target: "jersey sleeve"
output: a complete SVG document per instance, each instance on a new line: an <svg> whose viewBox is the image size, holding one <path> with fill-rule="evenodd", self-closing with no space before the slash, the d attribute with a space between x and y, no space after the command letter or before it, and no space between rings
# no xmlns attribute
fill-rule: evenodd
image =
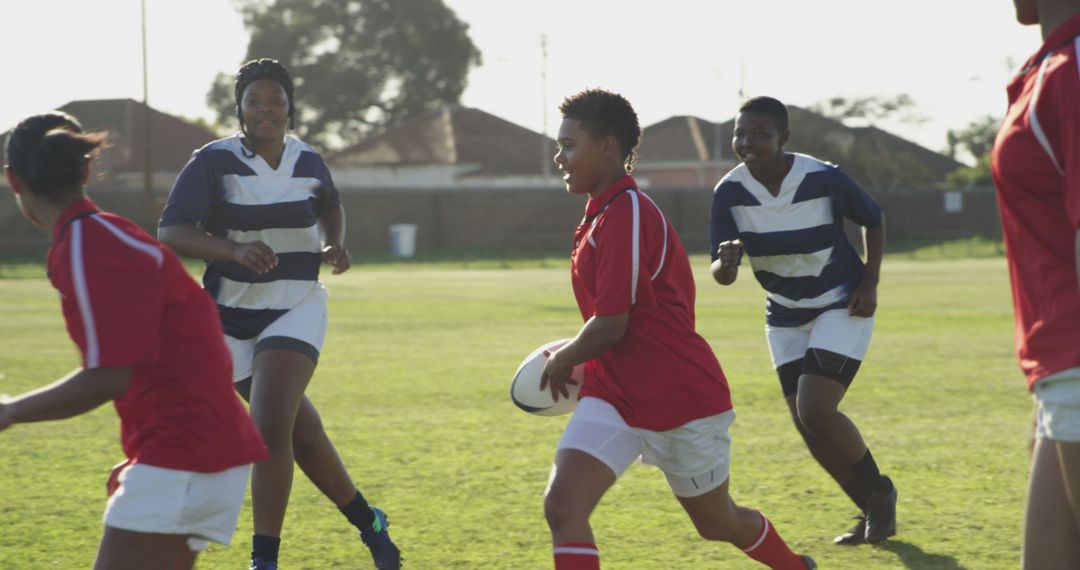
<svg viewBox="0 0 1080 570"><path fill-rule="evenodd" d="M205 222L218 184L218 179L208 159L197 151L188 163L184 166L171 190L159 222L159 227L183 224L199 226Z"/></svg>
<svg viewBox="0 0 1080 570"><path fill-rule="evenodd" d="M648 265L644 259L643 230L641 226L642 217L640 209L634 210L631 196L627 195L617 200L605 211L590 237L595 243L596 270L595 275L595 314L599 316L615 315L627 312L637 303L653 299Z"/></svg>
<svg viewBox="0 0 1080 570"><path fill-rule="evenodd" d="M327 165L322 157L316 152L312 150L306 150L301 152L293 173L294 177L314 178L320 183L315 191L315 199L314 208L316 215L320 216L326 212L340 207L340 196Z"/></svg>
<svg viewBox="0 0 1080 570"><path fill-rule="evenodd" d="M714 190L711 208L710 223L711 258L714 262L718 257L718 247L721 242L733 240L739 237L739 232L729 206L723 197L725 185L721 183Z"/></svg>
<svg viewBox="0 0 1080 570"><path fill-rule="evenodd" d="M834 172L836 180L834 200L834 206L839 215L867 228L878 228L882 222L882 212L880 207L859 184L846 173L836 168Z"/></svg>
<svg viewBox="0 0 1080 570"><path fill-rule="evenodd" d="M127 241L119 237L100 221L92 218L78 221L71 228L70 253L64 270L67 278L58 280L68 332L83 353L83 364L86 369L131 367L158 361L161 341L161 320L164 283L161 266L164 254L157 247L144 241L136 241L127 234Z"/></svg>

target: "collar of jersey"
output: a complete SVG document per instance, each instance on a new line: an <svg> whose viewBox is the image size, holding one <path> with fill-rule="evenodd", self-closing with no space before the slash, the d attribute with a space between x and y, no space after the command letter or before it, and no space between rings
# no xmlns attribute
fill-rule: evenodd
<svg viewBox="0 0 1080 570"><path fill-rule="evenodd" d="M100 211L93 201L85 197L74 202L65 208L57 219L56 223L51 233L53 244L58 239L61 229L74 218L84 213Z"/></svg>
<svg viewBox="0 0 1080 570"><path fill-rule="evenodd" d="M595 214L611 201L611 199L619 192L637 187L636 183L632 176L628 174L619 179L600 195L596 197L590 197L587 203L585 213L587 217Z"/></svg>

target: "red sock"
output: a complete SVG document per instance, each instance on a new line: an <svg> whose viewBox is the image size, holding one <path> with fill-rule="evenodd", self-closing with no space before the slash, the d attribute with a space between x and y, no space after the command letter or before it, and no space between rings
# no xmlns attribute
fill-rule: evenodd
<svg viewBox="0 0 1080 570"><path fill-rule="evenodd" d="M564 543L553 547L555 570L600 570L599 555L596 545L588 543Z"/></svg>
<svg viewBox="0 0 1080 570"><path fill-rule="evenodd" d="M762 529L751 543L740 548L746 555L759 562L766 565L775 570L805 570L806 566L801 557L791 551L771 523L762 513L758 512L762 522Z"/></svg>

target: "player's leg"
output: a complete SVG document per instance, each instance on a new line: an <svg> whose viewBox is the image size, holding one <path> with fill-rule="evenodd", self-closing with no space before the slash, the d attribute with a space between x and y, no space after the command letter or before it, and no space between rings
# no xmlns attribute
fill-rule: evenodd
<svg viewBox="0 0 1080 570"><path fill-rule="evenodd" d="M814 322L808 347L803 363L803 374L800 378L796 402L799 420L810 434L829 448L842 460L850 465L854 476L844 487L866 514L864 539L874 544L896 533L895 510L897 491L889 478L882 475L858 428L838 407L855 375L868 348L874 320L849 316L845 310L823 312ZM843 535L836 540L840 543L857 543L857 537L847 541Z"/></svg>
<svg viewBox="0 0 1080 570"><path fill-rule="evenodd" d="M1070 507L1062 474L1063 470L1055 441L1041 437L1036 439L1032 460L1032 465L1027 496L1023 547L1022 552L1022 568L1026 570L1060 570L1080 568L1080 534L1074 513Z"/></svg>
<svg viewBox="0 0 1080 570"><path fill-rule="evenodd" d="M670 487L700 534L704 539L728 542L738 547L748 556L772 568L800 570L813 567L811 561L805 560L791 551L768 520L760 512L737 506L728 493L731 440L729 430L735 418L735 412L731 410L720 414L692 421L676 429L663 432L651 432L641 431L644 444L643 462L659 466L664 472Z"/></svg>
<svg viewBox="0 0 1080 570"><path fill-rule="evenodd" d="M812 456L841 487L853 502L861 511L863 507L859 503L859 498L856 494L852 484L854 477L850 463L846 461L831 448L812 434L799 419L796 397L798 390L799 379L802 375L803 358L801 357L794 361L781 365L777 370L783 392L794 425L807 446Z"/></svg>
<svg viewBox="0 0 1080 570"><path fill-rule="evenodd" d="M1080 369L1071 369L1044 379L1035 385L1035 398L1038 404L1036 418L1036 436L1027 501L1022 565L1024 569L1045 568L1080 568Z"/></svg>
<svg viewBox="0 0 1080 570"><path fill-rule="evenodd" d="M170 570L179 555L187 549L188 536L184 535L145 533L106 526L94 566L94 570ZM190 561L194 562L193 555Z"/></svg>
<svg viewBox="0 0 1080 570"><path fill-rule="evenodd" d="M253 568L260 563L276 563L283 523L291 491L294 458L292 442L294 425L303 395L315 367L314 361L302 352L287 348L267 348L258 351L255 357L249 399L251 415L261 434L270 454L270 458L254 465L251 480L252 506L254 522L253 553Z"/></svg>
<svg viewBox="0 0 1080 570"><path fill-rule="evenodd" d="M825 442L811 433L799 418L796 398L803 369L803 363L809 344L814 322L794 327L766 326L766 333L771 357L779 379L781 388L796 428L811 454L815 459L841 487L860 511L857 522L852 529L835 538L837 544L860 544L864 542L865 526L864 506L865 498L861 496L850 462L844 459Z"/></svg>
<svg viewBox="0 0 1080 570"><path fill-rule="evenodd" d="M728 480L701 495L690 497L676 496L702 537L708 540L728 542L739 548L749 557L773 569L802 570L815 567L812 561L791 551L770 521L761 512L736 505L731 499L728 492Z"/></svg>
<svg viewBox="0 0 1080 570"><path fill-rule="evenodd" d="M559 443L551 476L544 500L545 516L552 536L553 552L556 570L595 570L600 568L598 551L589 524L591 514L602 497L622 473L641 454L641 441L611 405L595 398L583 398L568 424Z"/></svg>

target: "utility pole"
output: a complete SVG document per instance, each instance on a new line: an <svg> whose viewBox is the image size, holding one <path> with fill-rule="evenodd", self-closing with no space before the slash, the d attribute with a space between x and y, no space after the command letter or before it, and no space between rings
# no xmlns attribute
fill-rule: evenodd
<svg viewBox="0 0 1080 570"><path fill-rule="evenodd" d="M141 0L141 36L142 58L143 86L143 152L144 196L147 219L147 223L156 225L157 211L153 185L151 118L151 111L148 96L148 63L147 40L146 11L146 0Z"/></svg>
<svg viewBox="0 0 1080 570"><path fill-rule="evenodd" d="M547 93L548 89L547 74L547 35L542 33L540 37L541 57L542 101L542 124L541 167L540 174L545 180L552 176L551 169L552 159L552 155L548 139L548 106Z"/></svg>

